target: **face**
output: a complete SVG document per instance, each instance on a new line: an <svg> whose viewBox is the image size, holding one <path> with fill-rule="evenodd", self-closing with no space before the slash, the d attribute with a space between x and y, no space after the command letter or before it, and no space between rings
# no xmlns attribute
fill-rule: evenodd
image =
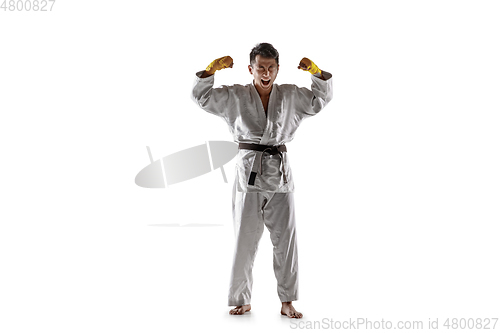
<svg viewBox="0 0 500 333"><path fill-rule="evenodd" d="M269 93L271 91L272 85L278 74L279 66L274 58L264 58L257 54L254 64L248 66L249 72L253 75L254 79L254 83L256 87L259 92Z"/></svg>

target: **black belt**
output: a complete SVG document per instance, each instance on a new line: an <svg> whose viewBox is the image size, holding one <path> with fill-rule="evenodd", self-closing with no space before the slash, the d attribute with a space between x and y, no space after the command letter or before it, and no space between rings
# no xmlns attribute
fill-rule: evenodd
<svg viewBox="0 0 500 333"><path fill-rule="evenodd" d="M256 144L243 143L239 143L239 149L243 149L254 150L258 151L267 152L271 155L275 155L279 153L280 152L287 152L286 146L284 145L272 146Z"/></svg>
<svg viewBox="0 0 500 333"><path fill-rule="evenodd" d="M265 145L255 144L243 143L239 143L239 149L245 149L258 151L262 152L259 159L259 170L262 175L262 157L263 153L267 153L273 155L280 154L280 160L283 166L283 171L282 173L284 178L284 182L287 183L287 179L284 170L283 156L282 152L287 152L286 146L284 145L271 146ZM256 174L256 172L251 172L248 184L250 185L254 185Z"/></svg>

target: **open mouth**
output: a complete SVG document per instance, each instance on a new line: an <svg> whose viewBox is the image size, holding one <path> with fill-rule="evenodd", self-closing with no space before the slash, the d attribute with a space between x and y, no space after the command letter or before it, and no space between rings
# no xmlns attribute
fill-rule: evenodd
<svg viewBox="0 0 500 333"><path fill-rule="evenodd" d="M264 87L266 87L270 85L270 80L266 80L268 81L261 79L261 82Z"/></svg>

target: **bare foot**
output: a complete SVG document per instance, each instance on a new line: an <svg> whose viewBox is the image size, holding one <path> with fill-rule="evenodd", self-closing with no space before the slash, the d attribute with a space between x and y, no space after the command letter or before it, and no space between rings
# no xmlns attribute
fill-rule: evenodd
<svg viewBox="0 0 500 333"><path fill-rule="evenodd" d="M301 318L303 317L302 313L299 312L295 310L296 309L292 306L292 302L282 302L281 314L284 315L288 316L290 318Z"/></svg>
<svg viewBox="0 0 500 333"><path fill-rule="evenodd" d="M237 306L233 309L229 311L229 314L234 315L241 315L245 313L246 312L251 310L251 308L250 304L246 304L248 305L238 306Z"/></svg>

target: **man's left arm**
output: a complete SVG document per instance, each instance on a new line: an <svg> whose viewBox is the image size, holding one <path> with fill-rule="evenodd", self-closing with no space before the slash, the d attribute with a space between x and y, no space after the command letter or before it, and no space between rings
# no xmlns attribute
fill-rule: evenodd
<svg viewBox="0 0 500 333"><path fill-rule="evenodd" d="M307 58L303 58L300 62L298 68L308 72L312 75L311 80L312 78L311 90L304 88L298 88L298 100L297 111L307 116L315 115L329 103L333 97L332 86L332 75L326 71L320 70L316 64Z"/></svg>

